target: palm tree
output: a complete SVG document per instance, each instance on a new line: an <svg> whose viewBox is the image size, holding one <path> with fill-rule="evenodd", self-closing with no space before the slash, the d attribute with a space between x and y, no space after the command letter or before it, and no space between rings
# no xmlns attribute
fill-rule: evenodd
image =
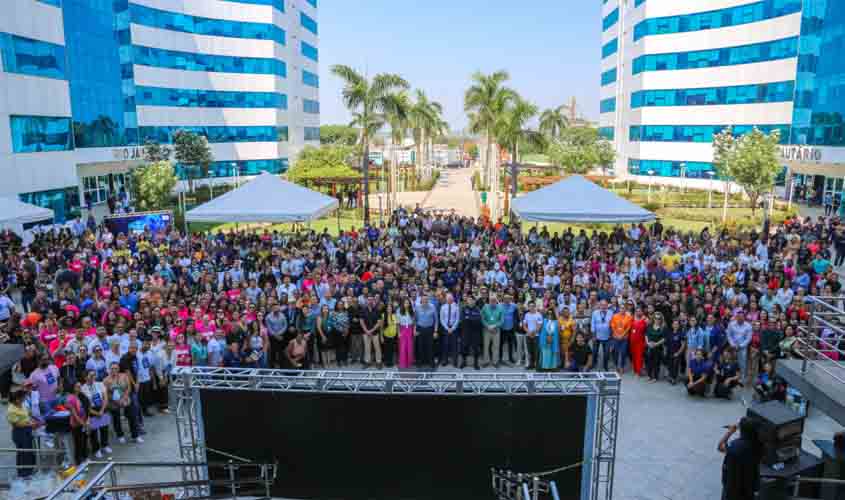
<svg viewBox="0 0 845 500"><path fill-rule="evenodd" d="M495 127L508 105L516 95L514 91L502 85L509 79L509 74L505 70L500 70L488 75L477 72L472 75L473 85L466 91L464 99L464 109L468 112L471 131L475 133L483 133L486 140L485 166L484 164L486 184L489 184L491 167L490 163L493 152L493 136Z"/></svg>
<svg viewBox="0 0 845 500"><path fill-rule="evenodd" d="M362 168L364 187L364 223L369 224L369 147L371 139L375 133L383 127L387 120L387 115L397 104L397 94L409 88L408 82L399 75L386 73L377 74L370 80L349 66L343 65L335 65L331 67L331 72L344 80L344 88L342 94L345 106L352 112L353 120L351 125L359 127L361 132L360 139L363 151L362 160Z"/></svg>
<svg viewBox="0 0 845 500"><path fill-rule="evenodd" d="M388 209L391 211L396 208L397 201L396 194L398 177L397 174L397 164L398 158L397 149L402 143L410 126L410 116L413 105L407 92L401 90L395 97L393 105L387 111L387 121L390 127L391 131L390 135L392 147L392 154L390 160L390 172L388 184L390 193L388 200Z"/></svg>
<svg viewBox="0 0 845 500"><path fill-rule="evenodd" d="M418 89L416 92L415 101L410 113L412 130L415 143L416 155L416 163L418 167L423 167L426 161L427 138L438 123L440 113L442 113L442 107L439 103L429 100L424 91Z"/></svg>
<svg viewBox="0 0 845 500"><path fill-rule="evenodd" d="M539 132L527 128L527 122L537 114L538 107L516 95L512 98L512 104L506 108L495 125L495 133L497 142L507 147L512 153L511 171L512 185L512 196L516 197L518 182L517 184L519 156L519 142L528 142L539 145L544 144L543 136Z"/></svg>
<svg viewBox="0 0 845 500"><path fill-rule="evenodd" d="M564 113L565 106L563 105L553 109L547 109L543 111L540 117L539 128L540 132L552 138L556 138L560 136L561 131L569 125L569 120Z"/></svg>

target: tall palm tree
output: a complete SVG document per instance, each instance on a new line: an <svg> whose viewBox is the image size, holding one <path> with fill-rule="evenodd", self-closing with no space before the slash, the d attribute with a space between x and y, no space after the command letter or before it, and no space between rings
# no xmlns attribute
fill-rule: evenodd
<svg viewBox="0 0 845 500"><path fill-rule="evenodd" d="M416 165L421 168L426 162L427 138L436 126L440 113L442 113L442 107L439 103L429 100L424 91L417 89L415 95L415 101L410 113L411 125L415 144L416 154Z"/></svg>
<svg viewBox="0 0 845 500"><path fill-rule="evenodd" d="M540 116L539 127L540 132L547 135L552 138L556 138L560 136L561 131L569 125L569 121L564 112L565 106L562 105L556 108L544 110Z"/></svg>
<svg viewBox="0 0 845 500"><path fill-rule="evenodd" d="M397 198L396 194L398 177L397 174L398 160L397 147L401 146L410 126L410 116L413 105L407 91L402 91L396 94L394 104L387 110L386 117L391 130L390 139L391 137L392 153L390 160L390 171L388 184L390 193L388 199L388 209L391 211L396 208L397 202Z"/></svg>
<svg viewBox="0 0 845 500"><path fill-rule="evenodd" d="M342 79L344 83L342 95L345 106L352 112L353 118L352 125L360 128L361 132L360 139L363 151L362 160L362 168L364 188L364 222L368 224L370 219L369 208L369 148L372 137L383 127L387 120L387 114L396 107L398 101L397 96L400 92L409 88L408 82L402 77L396 74L384 73L377 74L370 80L347 65L335 65L331 67L331 72Z"/></svg>
<svg viewBox="0 0 845 500"><path fill-rule="evenodd" d="M494 129L508 105L516 95L514 91L503 84L509 79L509 74L505 70L500 70L488 75L476 71L472 76L473 85L466 91L464 99L464 108L468 113L471 131L475 133L483 133L486 140L485 169L485 179L489 185L491 166L491 159L493 152Z"/></svg>
<svg viewBox="0 0 845 500"><path fill-rule="evenodd" d="M537 115L538 107L515 94L511 104L505 110L495 124L495 134L497 142L507 147L512 153L511 171L512 185L512 196L516 196L518 183L519 143L526 142L538 145L543 145L543 136L537 131L527 128L527 124L530 119Z"/></svg>

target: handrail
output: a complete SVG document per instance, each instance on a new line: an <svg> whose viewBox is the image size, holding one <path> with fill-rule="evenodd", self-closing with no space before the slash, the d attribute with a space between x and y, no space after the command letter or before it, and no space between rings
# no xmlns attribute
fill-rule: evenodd
<svg viewBox="0 0 845 500"><path fill-rule="evenodd" d="M794 481L793 490L793 496L798 496L801 483L829 484L840 485L845 486L845 480L828 478L806 477L798 475L791 479Z"/></svg>

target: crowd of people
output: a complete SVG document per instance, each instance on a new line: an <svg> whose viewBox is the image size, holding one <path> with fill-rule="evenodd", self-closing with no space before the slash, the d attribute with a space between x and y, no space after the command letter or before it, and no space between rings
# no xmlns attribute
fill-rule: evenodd
<svg viewBox="0 0 845 500"><path fill-rule="evenodd" d="M114 234L101 224L79 222L62 231L40 234L26 247L9 231L0 235L0 341L23 345L23 358L0 378L0 395L10 401L8 416L18 448L33 448L33 437L71 435L75 462L111 454L111 433L125 445L124 418L133 443L143 443L144 420L167 410L169 377L175 366L210 366L300 369L327 368L394 368L412 370L504 368L549 371L630 370L635 377L684 385L690 395L729 398L736 386L752 387L761 399L783 399L786 385L772 371L777 359L799 355L811 342L801 337L809 317L807 296L839 297L842 289L831 254L840 265L845 257L845 233L837 218L789 219L769 231L682 233L656 224L618 226L609 231L563 231L429 213L399 209L387 221L333 235L308 230L290 234L260 229L185 235L173 228L158 233ZM828 328L814 347L836 360L844 339ZM23 466L33 457L21 454Z"/></svg>

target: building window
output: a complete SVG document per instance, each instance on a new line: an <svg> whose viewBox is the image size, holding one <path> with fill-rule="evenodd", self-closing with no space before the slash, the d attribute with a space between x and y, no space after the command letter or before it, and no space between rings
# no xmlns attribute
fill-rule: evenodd
<svg viewBox="0 0 845 500"><path fill-rule="evenodd" d="M275 92L253 92L219 91L192 89L182 89L151 87L137 87L136 103L139 105L156 106L227 108L268 108L287 109L287 95Z"/></svg>
<svg viewBox="0 0 845 500"><path fill-rule="evenodd" d="M618 39L613 39L602 47L602 58L605 58L617 52L618 48Z"/></svg>
<svg viewBox="0 0 845 500"><path fill-rule="evenodd" d="M177 51L139 46L134 46L134 63L140 65L195 71L258 74L274 74L286 78L286 63L277 59L223 56Z"/></svg>
<svg viewBox="0 0 845 500"><path fill-rule="evenodd" d="M71 119L62 117L24 116L11 115L10 120L10 125L12 140L12 152L17 153L29 153L63 151L72 150L73 146L71 128Z"/></svg>
<svg viewBox="0 0 845 500"><path fill-rule="evenodd" d="M319 127L304 127L304 141L320 141L320 131Z"/></svg>
<svg viewBox="0 0 845 500"><path fill-rule="evenodd" d="M320 110L319 102L314 100L304 99L303 102L303 112L310 114L319 114Z"/></svg>
<svg viewBox="0 0 845 500"><path fill-rule="evenodd" d="M797 56L798 42L797 36L784 39L749 45L699 51L643 55L634 59L632 69L633 74L637 74L647 71L676 70L724 66L755 63L788 58Z"/></svg>
<svg viewBox="0 0 845 500"><path fill-rule="evenodd" d="M61 7L61 0L36 0L39 1L39 2L57 7Z"/></svg>
<svg viewBox="0 0 845 500"><path fill-rule="evenodd" d="M308 42L301 41L301 51L302 55L316 62L318 61L318 49L315 47L307 43Z"/></svg>
<svg viewBox="0 0 845 500"><path fill-rule="evenodd" d="M257 23L215 19L194 16L152 8L136 4L129 4L132 22L136 24L173 31L205 35L251 39L272 40L282 45L286 44L285 31L273 24Z"/></svg>
<svg viewBox="0 0 845 500"><path fill-rule="evenodd" d="M315 35L318 35L318 25L316 21L304 13L300 12L300 22L302 26Z"/></svg>
<svg viewBox="0 0 845 500"><path fill-rule="evenodd" d="M305 70L302 70L302 81L304 85L319 88L319 77L318 75Z"/></svg>
<svg viewBox="0 0 845 500"><path fill-rule="evenodd" d="M598 131L600 136L608 140L613 140L615 135L614 131L614 127L599 127Z"/></svg>
<svg viewBox="0 0 845 500"><path fill-rule="evenodd" d="M703 162L687 161L645 160L635 159L629 159L628 166L628 173L634 175L664 177L681 177L683 165L683 177L688 178L710 179L709 172L715 172L714 168L712 163ZM718 179L714 174L713 178Z"/></svg>
<svg viewBox="0 0 845 500"><path fill-rule="evenodd" d="M244 126L240 127L234 126L194 126L190 127L176 126L144 126L139 129L142 142L152 141L161 144L171 144L175 133L181 130L195 133L205 136L209 143L261 142L278 142L278 127L270 126Z"/></svg>
<svg viewBox="0 0 845 500"><path fill-rule="evenodd" d="M690 89L645 90L632 93L631 102L632 108L659 106L682 106L723 105L786 102L793 101L794 85L793 81L749 85Z"/></svg>
<svg viewBox="0 0 845 500"><path fill-rule="evenodd" d="M128 192L132 191L131 185L132 177L130 173L118 173L114 174L109 174L93 176L82 176L83 194L83 199L85 204L98 205L104 203L108 200L110 193L120 193L123 188Z"/></svg>
<svg viewBox="0 0 845 500"><path fill-rule="evenodd" d="M619 16L619 8L617 7L616 9L606 16L603 20L603 31L605 31L617 23Z"/></svg>
<svg viewBox="0 0 845 500"><path fill-rule="evenodd" d="M601 78L601 86L607 85L616 81L617 79L617 68L613 68L609 70L602 73Z"/></svg>
<svg viewBox="0 0 845 500"><path fill-rule="evenodd" d="M258 175L263 172L274 174L284 173L288 168L288 158L283 158L279 159L239 160L213 162L209 167L209 178L217 178L234 177L236 170L239 175L250 176ZM175 168L178 177L184 180L188 178L188 174L191 170L191 167L186 167L178 163Z"/></svg>
<svg viewBox="0 0 845 500"><path fill-rule="evenodd" d="M65 47L47 42L5 33L0 33L0 56L3 62L3 68L5 72L57 79L66 79Z"/></svg>
<svg viewBox="0 0 845 500"><path fill-rule="evenodd" d="M306 0L312 7L317 8L317 6L318 0Z"/></svg>
<svg viewBox="0 0 845 500"><path fill-rule="evenodd" d="M287 142L289 139L289 131L288 126L279 126L277 132L277 141L280 142Z"/></svg>
<svg viewBox="0 0 845 500"><path fill-rule="evenodd" d="M54 221L57 223L63 223L70 219L76 218L80 216L80 204L78 186L69 186L69 187L51 190L23 193L19 194L19 199L24 202L36 205L45 208L52 209L54 213Z"/></svg>
<svg viewBox="0 0 845 500"><path fill-rule="evenodd" d="M609 98L601 101L600 104L600 113L608 113L616 111L616 98Z"/></svg>
<svg viewBox="0 0 845 500"><path fill-rule="evenodd" d="M634 125L629 127L629 141L634 142L683 142L706 143L712 142L714 135L721 132L730 126L735 136L740 136L750 132L754 129L754 125ZM781 125L760 125L755 127L766 134L778 129L781 133L780 139L782 144L787 144L789 140L790 124Z"/></svg>

